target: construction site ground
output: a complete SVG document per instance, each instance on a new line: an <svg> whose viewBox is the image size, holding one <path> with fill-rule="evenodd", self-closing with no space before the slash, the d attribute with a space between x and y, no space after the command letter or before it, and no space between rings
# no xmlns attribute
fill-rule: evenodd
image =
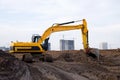
<svg viewBox="0 0 120 80"><path fill-rule="evenodd" d="M46 62L38 61L31 63L27 63L20 60L11 55L6 52L0 51L0 80L120 80L120 49L115 49L111 50L100 50L100 54L99 59L94 59L90 57L87 56L83 51L83 50L62 51L48 51L47 53L51 54L54 60L53 62Z"/></svg>

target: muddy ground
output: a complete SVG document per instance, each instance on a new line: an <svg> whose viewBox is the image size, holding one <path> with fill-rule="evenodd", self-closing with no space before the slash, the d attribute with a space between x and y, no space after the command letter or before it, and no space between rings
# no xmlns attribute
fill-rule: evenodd
<svg viewBox="0 0 120 80"><path fill-rule="evenodd" d="M99 60L86 56L82 50L65 51L59 52L61 51L52 51L46 52L52 55L54 59L54 62L51 63L38 61L39 62L30 63L26 63L22 61L19 60L13 56L9 54L2 51L0 51L0 80L120 80L120 50L118 49L114 49L116 50L100 50L100 56Z"/></svg>

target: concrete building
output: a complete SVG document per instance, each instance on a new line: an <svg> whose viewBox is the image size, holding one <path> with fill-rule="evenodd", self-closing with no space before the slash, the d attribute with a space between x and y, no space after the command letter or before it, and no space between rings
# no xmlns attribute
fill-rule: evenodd
<svg viewBox="0 0 120 80"><path fill-rule="evenodd" d="M64 39L60 40L60 50L74 50L74 40L62 40Z"/></svg>
<svg viewBox="0 0 120 80"><path fill-rule="evenodd" d="M48 43L48 50L51 50L51 43Z"/></svg>
<svg viewBox="0 0 120 80"><path fill-rule="evenodd" d="M104 49L102 50L108 49L108 43L107 42L104 42L100 43L100 49Z"/></svg>

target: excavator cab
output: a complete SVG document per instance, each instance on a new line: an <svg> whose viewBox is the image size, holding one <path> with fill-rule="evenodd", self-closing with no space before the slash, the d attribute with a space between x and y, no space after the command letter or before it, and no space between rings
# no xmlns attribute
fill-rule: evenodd
<svg viewBox="0 0 120 80"><path fill-rule="evenodd" d="M49 50L48 49L48 45L49 37L45 39L45 42L44 40L42 44L40 44L45 51ZM39 34L33 34L32 37L32 41L33 43L37 43L41 37Z"/></svg>
<svg viewBox="0 0 120 80"><path fill-rule="evenodd" d="M33 34L32 37L32 39L31 39L33 43L38 42L38 40L42 37L38 34Z"/></svg>

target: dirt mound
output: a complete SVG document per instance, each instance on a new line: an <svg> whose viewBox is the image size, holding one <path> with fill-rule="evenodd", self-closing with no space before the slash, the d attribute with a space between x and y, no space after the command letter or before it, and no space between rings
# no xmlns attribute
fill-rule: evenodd
<svg viewBox="0 0 120 80"><path fill-rule="evenodd" d="M101 57L100 55L100 60L98 61L92 58L87 56L84 52L83 50L74 50L72 51L48 51L47 53L51 54L53 56L54 60L54 62L52 63L42 62L40 61L32 63L26 63L17 59L13 56L9 54L2 51L0 51L0 80L120 80L120 51L116 50L109 51L100 51Z"/></svg>
<svg viewBox="0 0 120 80"><path fill-rule="evenodd" d="M30 80L31 76L30 78L30 73L28 69L28 67L24 62L20 61L13 56L11 56L11 55L0 50L0 80Z"/></svg>
<svg viewBox="0 0 120 80"><path fill-rule="evenodd" d="M57 61L55 65L54 66L58 67L64 70L66 70L70 72L73 72L93 80L102 80L100 79L107 80L119 80L120 78L120 51L118 50L100 50L100 56L99 61L90 57L89 57L85 54L83 50L77 50L79 51L74 50L72 51L63 51L61 52L57 51L53 52L55 51L49 52L53 55L53 59L54 57L55 61Z"/></svg>
<svg viewBox="0 0 120 80"><path fill-rule="evenodd" d="M48 78L44 77L44 76L41 71L38 70L38 69L31 66L30 67L31 64L26 63L17 59L13 56L0 50L0 80L50 80Z"/></svg>
<svg viewBox="0 0 120 80"><path fill-rule="evenodd" d="M75 50L69 51L68 49L68 51L54 52L55 51L49 52L49 53L53 55L54 60L59 61L73 62L81 62L85 63L90 62L95 62L95 59L91 58L93 57L88 57L84 52L83 50Z"/></svg>

